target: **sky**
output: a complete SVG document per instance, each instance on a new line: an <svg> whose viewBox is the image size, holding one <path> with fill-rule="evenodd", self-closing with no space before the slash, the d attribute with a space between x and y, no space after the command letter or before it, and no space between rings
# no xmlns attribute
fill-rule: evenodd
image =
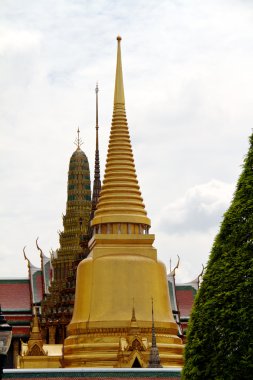
<svg viewBox="0 0 253 380"><path fill-rule="evenodd" d="M224 212L229 207L248 147L248 138L252 131L253 115L253 2L248 0L93 0L0 0L0 170L1 176L0 199L0 277L27 277L27 268L22 252L24 245L30 261L39 267L39 255L35 242L37 237L45 254L49 256L49 250L59 248L58 231L62 231L62 216L66 207L68 161L75 148L76 130L80 128L83 143L82 147L89 159L91 174L93 178L95 142L95 85L99 83L99 112L101 169L104 169L111 122L116 58L116 35L122 36L122 56L127 116L138 178L147 212L152 222L151 232L156 235L155 245L159 259L165 263L168 271L175 266L179 255L180 265L176 273L177 282L185 283L196 278L206 264Z"/></svg>

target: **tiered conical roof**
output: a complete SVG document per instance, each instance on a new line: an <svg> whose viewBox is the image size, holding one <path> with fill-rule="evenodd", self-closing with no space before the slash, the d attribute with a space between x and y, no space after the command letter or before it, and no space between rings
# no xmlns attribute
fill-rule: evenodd
<svg viewBox="0 0 253 380"><path fill-rule="evenodd" d="M77 149L73 153L70 159L68 177L68 189L67 210L75 208L78 209L80 205L83 207L83 201L91 202L90 181L90 176L89 163L87 158L84 152L80 149L81 141L79 135L79 128L78 130L78 137L76 141Z"/></svg>
<svg viewBox="0 0 253 380"><path fill-rule="evenodd" d="M114 107L109 144L104 179L99 201L92 224L93 226L98 224L109 223L137 223L150 226L150 220L147 215L138 183L130 139L125 109L125 102L123 80L121 56L121 49L120 45L121 37L117 37L118 42L117 61L114 100Z"/></svg>
<svg viewBox="0 0 253 380"><path fill-rule="evenodd" d="M67 280L73 273L73 262L81 255L83 250L80 246L80 237L88 233L88 228L91 206L90 176L89 163L87 158L81 147L82 142L79 136L80 131L78 127L78 136L76 142L77 148L73 153L70 159L68 175L67 202L66 209L66 213L63 217L63 230L60 234L60 247L56 250L57 255L53 256L51 261L53 268L54 277L51 283L47 297L42 302L42 309L43 321L47 321L47 324L57 326L57 337L63 331L59 326L60 322L65 323L62 313L63 311L69 314L72 312L72 300L70 296L66 302L62 295L68 286ZM46 324L42 324L42 328L45 328Z"/></svg>

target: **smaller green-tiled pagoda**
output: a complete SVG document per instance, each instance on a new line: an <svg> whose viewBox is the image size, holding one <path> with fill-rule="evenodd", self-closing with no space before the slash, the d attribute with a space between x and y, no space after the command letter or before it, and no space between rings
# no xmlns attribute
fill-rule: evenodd
<svg viewBox="0 0 253 380"><path fill-rule="evenodd" d="M63 231L59 233L60 237L60 248L52 255L53 279L49 290L50 294L44 296L42 303L42 319L43 335L44 339L50 343L61 343L65 335L64 331L66 323L63 317L63 313L61 295L62 290L66 287L66 280L72 273L73 263L82 252L80 245L80 237L88 234L88 226L90 218L91 205L90 173L88 160L85 154L81 149L82 142L80 138L80 132L78 128L78 136L76 140L77 149L75 150L70 159L68 177L67 200L66 213L63 217ZM69 310L71 315L72 310Z"/></svg>

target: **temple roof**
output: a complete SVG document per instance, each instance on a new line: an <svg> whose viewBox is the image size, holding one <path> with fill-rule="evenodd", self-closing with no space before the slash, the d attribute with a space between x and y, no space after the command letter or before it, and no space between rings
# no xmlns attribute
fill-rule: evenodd
<svg viewBox="0 0 253 380"><path fill-rule="evenodd" d="M76 158L82 159L86 162L88 163L88 159L86 155L83 150L79 147L77 147L77 148L73 153L70 159L70 163L73 163Z"/></svg>
<svg viewBox="0 0 253 380"><path fill-rule="evenodd" d="M31 299L29 279L0 279L0 300L3 311L16 311L16 312L25 310L30 311L31 309Z"/></svg>
<svg viewBox="0 0 253 380"><path fill-rule="evenodd" d="M176 285L176 295L177 299L178 307L180 311L180 318L182 319L187 318L187 320L190 316L192 309L194 301L195 296L197 292L196 287L191 284L179 284L181 285Z"/></svg>

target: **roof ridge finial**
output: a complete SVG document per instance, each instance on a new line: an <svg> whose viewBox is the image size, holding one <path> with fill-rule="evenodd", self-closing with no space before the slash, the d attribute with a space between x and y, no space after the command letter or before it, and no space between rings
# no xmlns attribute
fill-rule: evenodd
<svg viewBox="0 0 253 380"><path fill-rule="evenodd" d="M80 130L78 126L77 135L78 135L75 141L76 142L74 142L77 147L77 149L80 149L80 147L83 143L82 139L80 137Z"/></svg>
<svg viewBox="0 0 253 380"><path fill-rule="evenodd" d="M24 258L27 262L28 268L30 270L31 263L29 259L28 259L25 251L26 247L27 246L24 246L23 251Z"/></svg>
<svg viewBox="0 0 253 380"><path fill-rule="evenodd" d="M40 253L40 258L42 259L43 258L43 254L42 250L39 246L38 243L39 237L37 237L36 242L36 246Z"/></svg>
<svg viewBox="0 0 253 380"><path fill-rule="evenodd" d="M180 268L179 267L180 261L180 257L177 253L177 256L178 260L176 265L173 269L172 271L171 263L172 262L170 257L170 274L175 275L176 271L176 269Z"/></svg>
<svg viewBox="0 0 253 380"><path fill-rule="evenodd" d="M117 61L116 72L115 85L114 100L114 104L125 104L124 90L123 79L122 67L121 52L121 39L122 39L119 35L117 38L118 43L117 52Z"/></svg>

